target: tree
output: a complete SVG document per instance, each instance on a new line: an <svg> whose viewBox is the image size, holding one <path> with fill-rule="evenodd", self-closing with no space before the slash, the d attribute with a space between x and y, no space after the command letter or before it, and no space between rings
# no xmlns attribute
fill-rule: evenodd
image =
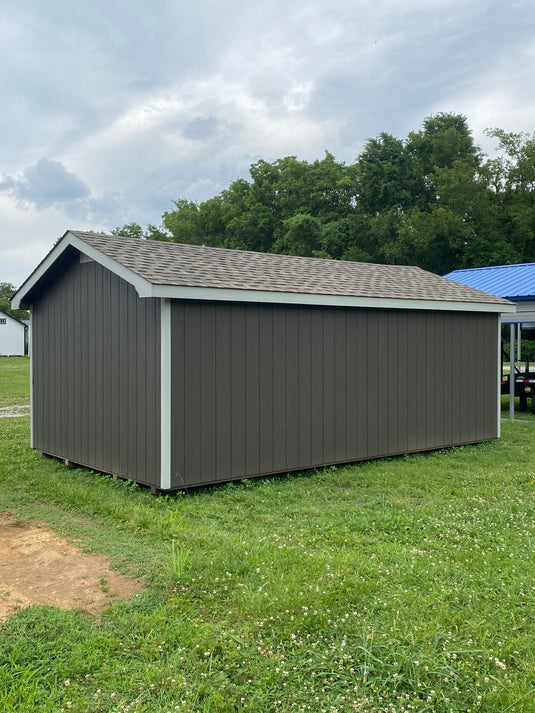
<svg viewBox="0 0 535 713"><path fill-rule="evenodd" d="M474 167L480 166L482 154L479 148L475 144L465 116L458 114L440 112L435 115L426 118L423 123L423 129L418 132L409 132L406 149L419 161L420 171L423 175L433 174L436 168L452 167L455 161L464 160Z"/></svg>
<svg viewBox="0 0 535 713"><path fill-rule="evenodd" d="M173 202L175 206L175 210L163 213L162 220L163 227L169 235L170 240L174 242L199 245L203 243L200 225L199 207L196 202L183 199L179 199Z"/></svg>
<svg viewBox="0 0 535 713"><path fill-rule="evenodd" d="M493 172L495 195L505 219L505 223L508 230L507 239L514 248L519 262L535 262L535 134L524 133L508 133L500 129L487 130L487 135L498 139L498 149L501 153L499 157L489 162L488 173Z"/></svg>
<svg viewBox="0 0 535 713"><path fill-rule="evenodd" d="M20 320L29 319L29 312L25 310L13 310L11 307L11 297L16 293L16 288L12 283L6 282L2 282L0 285L0 310Z"/></svg>
<svg viewBox="0 0 535 713"><path fill-rule="evenodd" d="M145 237L143 229L140 225L134 222L132 222L121 227L117 227L110 232L114 235L133 238L140 239Z"/></svg>
<svg viewBox="0 0 535 713"><path fill-rule="evenodd" d="M178 198L173 209L163 214L161 227L149 226L143 231L135 222L117 230L118 235L249 250L315 256L336 259L414 264L442 274L456 268L535 260L535 135L518 134L496 129L487 132L498 141L499 157L487 159L476 144L464 115L442 112L425 118L421 128L402 140L384 132L366 142L363 150L351 166L337 161L331 153L311 163L290 155L274 161L258 160L250 166L249 179L238 178L218 195L200 203Z"/></svg>
<svg viewBox="0 0 535 713"><path fill-rule="evenodd" d="M319 220L311 215L299 213L283 221L282 233L276 241L274 245L274 252L290 255L303 256L317 256L321 249L320 241L321 233L321 224Z"/></svg>
<svg viewBox="0 0 535 713"><path fill-rule="evenodd" d="M464 246L471 237L471 228L453 211L437 205L429 211L423 211L419 208L412 209L402 217L397 239L385 246L384 253L387 262L394 264L412 264L439 274L444 274L461 265Z"/></svg>
<svg viewBox="0 0 535 713"><path fill-rule="evenodd" d="M413 156L405 147L402 141L389 134L382 132L377 139L370 139L356 162L356 199L358 210L371 215L378 215L393 208L404 210L418 204L423 193L423 183L421 177L417 174Z"/></svg>

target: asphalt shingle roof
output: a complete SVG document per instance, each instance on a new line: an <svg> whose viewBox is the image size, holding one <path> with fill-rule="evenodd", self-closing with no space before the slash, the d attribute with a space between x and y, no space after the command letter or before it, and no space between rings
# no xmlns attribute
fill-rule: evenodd
<svg viewBox="0 0 535 713"><path fill-rule="evenodd" d="M451 281L417 267L385 265L270 254L146 240L76 231L68 231L86 243L153 284L162 285L325 295L341 295L345 296L504 304L500 298Z"/></svg>

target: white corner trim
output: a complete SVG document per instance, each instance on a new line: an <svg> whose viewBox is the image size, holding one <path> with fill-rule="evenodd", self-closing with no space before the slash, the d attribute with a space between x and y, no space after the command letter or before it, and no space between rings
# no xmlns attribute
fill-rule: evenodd
<svg viewBox="0 0 535 713"><path fill-rule="evenodd" d="M160 344L161 377L160 382L160 399L161 403L160 422L160 439L161 443L160 470L160 490L171 490L171 302L167 299L161 299L160 312L161 333Z"/></svg>
<svg viewBox="0 0 535 713"><path fill-rule="evenodd" d="M223 288L184 287L165 285L152 285L152 291L151 296L172 299L210 300L284 304L376 308L447 311L489 312L498 314L506 312L515 312L516 308L513 304L484 303L415 299L364 297L341 295L311 294Z"/></svg>
<svg viewBox="0 0 535 713"><path fill-rule="evenodd" d="M34 341L32 313L30 309L30 329L28 333L29 347L30 371L30 446L33 450L35 441L34 436L34 425L35 421L34 416L34 394L33 371L33 343Z"/></svg>
<svg viewBox="0 0 535 713"><path fill-rule="evenodd" d="M496 381L497 385L497 438L501 438L501 380L503 376L502 369L502 354L501 321L499 321L497 329L497 377Z"/></svg>

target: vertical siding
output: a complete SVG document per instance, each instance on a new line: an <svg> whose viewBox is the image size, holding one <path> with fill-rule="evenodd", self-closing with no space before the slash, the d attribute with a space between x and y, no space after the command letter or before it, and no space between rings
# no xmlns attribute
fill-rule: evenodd
<svg viewBox="0 0 535 713"><path fill-rule="evenodd" d="M497 437L496 372L497 315L310 307L182 301L172 304L172 487L194 485L479 441Z"/></svg>
<svg viewBox="0 0 535 713"><path fill-rule="evenodd" d="M311 344L312 322L312 315L310 311L300 311L298 315L299 319L297 336L298 348L298 370L296 382L297 393L298 429L298 440L297 449L299 455L303 453L312 454L312 393L313 388L312 373L312 349Z"/></svg>
<svg viewBox="0 0 535 713"><path fill-rule="evenodd" d="M274 363L273 328L273 310L270 306L265 309L259 311L259 396L260 400L259 413L259 431L261 435L259 447L259 466L260 472L274 472L274 423L277 415L274 406L274 390L273 385Z"/></svg>
<svg viewBox="0 0 535 713"><path fill-rule="evenodd" d="M230 447L232 430L231 425L231 405L232 383L229 377L231 370L231 310L225 305L221 305L217 312L217 318L215 322L215 363L218 373L226 374L227 378L215 378L215 421L217 425L214 438L216 451L216 470L215 475L216 479L221 480L232 471L232 452ZM173 404L178 407L181 399L180 378L175 391L174 372L172 376L173 384ZM176 408L175 412L180 420L180 408ZM179 349L179 353L183 353L184 349ZM181 334L182 340L185 334Z"/></svg>
<svg viewBox="0 0 535 713"><path fill-rule="evenodd" d="M33 370L34 448L93 468L152 485L159 485L160 454L159 300L138 298L133 288L98 264L74 262L35 302L32 309L34 339Z"/></svg>

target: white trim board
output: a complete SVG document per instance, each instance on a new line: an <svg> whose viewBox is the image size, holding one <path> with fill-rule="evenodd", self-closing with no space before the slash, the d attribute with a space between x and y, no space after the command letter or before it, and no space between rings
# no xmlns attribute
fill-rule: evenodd
<svg viewBox="0 0 535 713"><path fill-rule="evenodd" d="M76 248L82 254L94 260L134 286L140 297L152 297L152 284L121 264L89 245L72 233L68 231L31 274L12 298L12 305L14 309L19 309L26 296L41 279L69 246Z"/></svg>
<svg viewBox="0 0 535 713"><path fill-rule="evenodd" d="M161 299L160 312L160 322L161 326L160 339L160 365L161 369L160 390L160 441L161 445L160 458L160 490L171 490L171 361L171 302L166 299Z"/></svg>
<svg viewBox="0 0 535 713"><path fill-rule="evenodd" d="M214 288L187 287L160 285L153 285L151 296L178 299L249 302L283 304L378 308L449 311L489 312L497 314L515 312L515 306L501 304L451 301L403 299L340 295L314 294Z"/></svg>
<svg viewBox="0 0 535 713"><path fill-rule="evenodd" d="M34 380L33 373L34 369L33 346L34 338L33 340L33 333L28 336L29 342L30 377L30 444L31 448L35 448L34 444L35 440L34 434L35 428L34 401ZM33 317L30 311L30 319Z"/></svg>

